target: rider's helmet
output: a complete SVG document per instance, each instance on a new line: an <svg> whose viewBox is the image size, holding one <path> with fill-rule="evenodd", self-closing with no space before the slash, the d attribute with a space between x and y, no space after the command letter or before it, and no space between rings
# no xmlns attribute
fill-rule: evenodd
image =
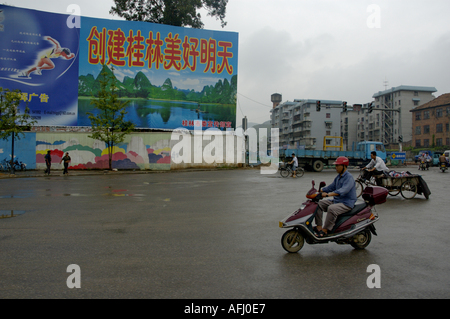
<svg viewBox="0 0 450 319"><path fill-rule="evenodd" d="M340 158L339 156L333 164L334 165L341 165L348 166L349 164L349 159L347 157L341 156Z"/></svg>

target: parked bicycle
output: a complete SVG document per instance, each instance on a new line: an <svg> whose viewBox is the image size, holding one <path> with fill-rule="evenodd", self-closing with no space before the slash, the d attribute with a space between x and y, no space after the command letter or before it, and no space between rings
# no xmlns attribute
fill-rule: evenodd
<svg viewBox="0 0 450 319"><path fill-rule="evenodd" d="M287 165L284 167L280 167L280 175L284 178L285 178L293 174L294 172L291 165ZM297 167L296 170L296 175L297 177L301 177L303 176L305 171L304 170L302 167Z"/></svg>
<svg viewBox="0 0 450 319"><path fill-rule="evenodd" d="M13 167L15 171L25 171L26 169L26 164L16 158L13 163ZM11 165L10 161L5 158L0 164L0 171L11 171Z"/></svg>
<svg viewBox="0 0 450 319"><path fill-rule="evenodd" d="M1 160L0 166L0 170L3 171L10 171L11 168L10 163L6 158L2 161Z"/></svg>
<svg viewBox="0 0 450 319"><path fill-rule="evenodd" d="M26 169L26 164L21 161L18 160L18 158L16 158L13 163L14 166L14 170L17 171L25 171Z"/></svg>

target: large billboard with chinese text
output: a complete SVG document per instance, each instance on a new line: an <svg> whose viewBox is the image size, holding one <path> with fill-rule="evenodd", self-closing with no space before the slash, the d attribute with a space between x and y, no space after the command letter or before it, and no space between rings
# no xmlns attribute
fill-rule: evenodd
<svg viewBox="0 0 450 319"><path fill-rule="evenodd" d="M138 128L165 129L169 130L183 127L187 129L216 127L222 130L235 127L238 59L238 33L176 27L150 23L100 19L81 17L81 29L69 28L66 24L68 16L5 6L0 6L4 18L0 25L0 35L6 34L12 41L0 42L0 86L12 89L20 89L39 125L67 125L90 126L89 113L96 113L92 100L98 96L102 71L114 75L119 98L130 101L127 111L126 120L132 121ZM21 39L24 34L35 39L31 41ZM40 43L34 46L28 42Z"/></svg>

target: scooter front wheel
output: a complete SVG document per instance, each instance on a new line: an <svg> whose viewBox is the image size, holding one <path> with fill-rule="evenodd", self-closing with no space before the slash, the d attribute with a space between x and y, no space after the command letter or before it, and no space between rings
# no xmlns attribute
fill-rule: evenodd
<svg viewBox="0 0 450 319"><path fill-rule="evenodd" d="M281 239L281 242L282 246L287 252L292 253L296 253L301 250L304 245L304 238L301 233L297 230L295 229L291 229L284 233Z"/></svg>

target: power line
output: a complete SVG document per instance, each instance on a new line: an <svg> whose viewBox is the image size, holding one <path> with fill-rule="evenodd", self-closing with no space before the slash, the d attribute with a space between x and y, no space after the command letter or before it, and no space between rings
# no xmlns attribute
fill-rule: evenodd
<svg viewBox="0 0 450 319"><path fill-rule="evenodd" d="M238 92L238 94L244 97L244 98L248 98L247 99L259 104L266 107L271 108L273 107L268 105L267 105L252 99Z"/></svg>

